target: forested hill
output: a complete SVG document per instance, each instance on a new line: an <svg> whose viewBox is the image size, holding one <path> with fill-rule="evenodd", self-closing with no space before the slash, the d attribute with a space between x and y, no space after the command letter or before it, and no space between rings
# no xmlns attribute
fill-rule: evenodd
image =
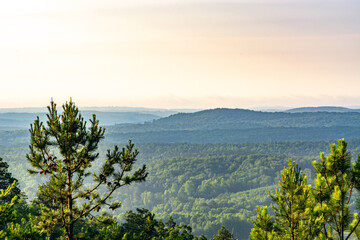
<svg viewBox="0 0 360 240"><path fill-rule="evenodd" d="M218 109L206 110L193 113L180 113L141 124L131 124L111 126L107 127L107 140L114 142L126 142L128 138L138 142L181 142L204 143L217 143L226 142L233 143L256 142L279 141L320 140L353 139L360 138L360 113L354 112L311 112L297 113L275 112L265 112L241 109Z"/></svg>
<svg viewBox="0 0 360 240"><path fill-rule="evenodd" d="M193 113L178 113L165 118L161 118L144 124L140 124L129 126L117 126L118 129L124 132L129 131L152 131L175 130L202 130L225 129L244 129L270 127L323 127L346 126L360 126L360 113L354 112L311 112L297 113L275 112L265 112L241 109L223 109L218 109L206 110Z"/></svg>

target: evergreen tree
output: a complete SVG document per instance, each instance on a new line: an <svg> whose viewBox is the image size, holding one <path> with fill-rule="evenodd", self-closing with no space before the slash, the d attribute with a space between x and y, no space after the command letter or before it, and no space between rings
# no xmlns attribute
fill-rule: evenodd
<svg viewBox="0 0 360 240"><path fill-rule="evenodd" d="M203 235L202 235L198 237L196 235L194 239L195 240L207 240L207 238Z"/></svg>
<svg viewBox="0 0 360 240"><path fill-rule="evenodd" d="M117 221L114 217L107 213L103 213L103 214L92 219L88 221L84 221L79 224L78 224L81 229L77 235L76 235L75 239L92 240L106 240L121 239L122 233L121 235L119 223Z"/></svg>
<svg viewBox="0 0 360 240"><path fill-rule="evenodd" d="M273 202L271 206L275 214L275 218L270 217L266 207L260 208L257 209L257 217L250 220L254 223L254 227L251 232L251 238L254 239L314 239L317 237L321 237L319 230L323 222L322 211L317 207L311 191L311 186L307 184L306 177L295 162L290 158L288 162L288 167L281 172L281 179L274 195L271 191L269 194Z"/></svg>
<svg viewBox="0 0 360 240"><path fill-rule="evenodd" d="M231 234L226 228L222 226L219 230L217 235L216 235L211 239L214 240L233 240L233 238Z"/></svg>
<svg viewBox="0 0 360 240"><path fill-rule="evenodd" d="M6 190L7 188L15 182L16 182L12 189L6 197L4 197L1 199L2 203L4 203L10 201L15 197L13 196L21 196L21 190L19 189L19 185L18 180L14 178L10 172L8 170L9 166L0 156L0 189Z"/></svg>
<svg viewBox="0 0 360 240"><path fill-rule="evenodd" d="M4 202L6 201L1 201L4 203L0 204L0 226L5 223L12 219L14 217L12 213L13 207L17 198L17 196L14 196L11 200L11 201ZM7 187L7 189L0 189L0 200L6 199L10 194L13 189L15 188L16 182L15 180L12 184Z"/></svg>
<svg viewBox="0 0 360 240"><path fill-rule="evenodd" d="M151 239L155 237L159 236L159 232L164 229L164 223L160 222L155 219L155 215L148 210L143 208L141 209L137 208L137 212L129 211L125 214L125 223L121 227L121 232L128 235L127 239L137 240L138 239Z"/></svg>
<svg viewBox="0 0 360 240"><path fill-rule="evenodd" d="M50 233L58 224L64 229L64 237L69 240L73 240L75 223L89 217L93 211L99 211L105 204L112 210L121 206L118 201L110 202L110 198L113 192L119 188L132 183L144 181L147 176L145 165L135 171L132 171L138 152L131 141L121 151L116 145L112 151L108 150L105 162L98 172L93 172L94 182L93 186L85 189L84 182L91 173L89 169L100 154L96 152L99 142L104 136L105 129L101 128L95 114L90 121L90 127L86 128L86 123L74 103L71 100L63 105L63 112L59 115L55 104L52 100L48 107L47 122L47 127L37 118L30 127L30 153L26 156L32 167L28 171L32 174L39 174L50 176L49 181L39 187L40 194L44 200L50 202L51 206L42 205L39 227ZM102 194L99 193L100 187Z"/></svg>
<svg viewBox="0 0 360 240"><path fill-rule="evenodd" d="M161 221L155 219L155 215L148 210L144 208L140 209L138 207L137 212L130 211L125 214L125 223L120 227L120 231L123 235L123 239L130 240L193 240L194 236L191 234L192 230L190 226L184 225L177 225L171 217L170 217L169 221L165 224Z"/></svg>
<svg viewBox="0 0 360 240"><path fill-rule="evenodd" d="M48 240L50 238L46 238L36 227L36 224L34 220L30 214L28 219L22 218L20 223L16 223L12 222L8 223L6 231L7 231L6 240L25 240L23 239L30 240L39 240L46 239Z"/></svg>
<svg viewBox="0 0 360 240"><path fill-rule="evenodd" d="M268 211L267 206L261 207L261 209L258 205L256 212L257 212L257 216L255 218L251 218L251 221L255 227L251 229L250 237L253 239L261 240L274 239L277 234L275 230L276 229L277 230L274 220L274 218L268 214Z"/></svg>
<svg viewBox="0 0 360 240"><path fill-rule="evenodd" d="M2 201L3 199L7 199L11 192L15 187L16 183L16 181L15 181L5 189L0 189L0 201L2 202L0 205L0 236L1 238L5 236L7 234L3 231L3 227L4 227L6 223L13 221L15 217L13 211L13 207L18 196L14 196L10 201Z"/></svg>
<svg viewBox="0 0 360 240"><path fill-rule="evenodd" d="M322 229L324 234L328 238L334 238L342 240L349 239L356 229L360 222L357 214L351 215L349 205L352 196L355 189L360 190L360 155L355 163L351 163L351 157L347 149L347 144L342 138L338 143L337 148L334 143L331 146L331 152L329 156L325 158L324 153L320 153L320 163L313 162L317 175L315 182L315 189L316 199L325 209L324 215L326 221ZM353 217L353 223L350 222ZM356 207L360 210L360 206Z"/></svg>
<svg viewBox="0 0 360 240"><path fill-rule="evenodd" d="M8 170L9 166L1 157L0 160L0 232L1 230L0 236L6 234L2 231L5 229L6 223L8 223L15 220L14 205L17 201L18 197L21 196L21 191L18 187L18 182L12 175Z"/></svg>
<svg viewBox="0 0 360 240"><path fill-rule="evenodd" d="M288 160L288 168L284 168L280 175L282 179L277 188L274 195L270 192L270 196L276 205L272 205L272 209L274 210L277 227L279 228L279 235L285 239L314 239L315 236L311 236L308 221L310 220L315 206L311 198L311 186L307 184L306 177L295 162L291 159Z"/></svg>

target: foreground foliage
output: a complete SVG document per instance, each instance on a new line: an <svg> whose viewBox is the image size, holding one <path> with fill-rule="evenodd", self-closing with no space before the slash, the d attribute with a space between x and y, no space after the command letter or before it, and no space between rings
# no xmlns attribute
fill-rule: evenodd
<svg viewBox="0 0 360 240"><path fill-rule="evenodd" d="M306 178L295 163L290 159L288 165L282 172L282 178L275 195L270 193L273 203L272 208L275 214L275 217L270 216L266 207L258 208L256 217L252 219L254 227L251 232L251 239L335 239L344 240L356 236L359 240L359 227L360 221L358 217L358 212L360 209L360 205L357 205L357 212L351 214L350 205L355 189L360 190L360 155L354 163L351 162L351 157L347 149L347 144L343 139L338 141L337 148L334 143L331 146L331 152L329 156L325 158L324 153L320 154L321 163L313 162L317 176L316 176L314 188L307 184ZM356 203L360 203L359 198Z"/></svg>
<svg viewBox="0 0 360 240"><path fill-rule="evenodd" d="M138 152L130 141L126 148L120 150L116 145L112 151L108 150L107 157L99 172L93 172L93 185L86 188L84 182L91 173L90 168L99 155L96 151L100 141L104 136L105 129L99 126L94 114L91 120L89 129L74 103L71 101L63 105L63 112L59 115L54 102L48 107L47 122L47 127L37 118L31 126L30 131L30 153L26 156L32 168L28 171L32 174L42 174L51 178L39 187L39 195L47 204L41 205L40 228L44 231L49 233L54 231L60 225L67 240L74 239L74 227L77 222L87 220L94 211L98 211L105 205L113 210L121 206L119 201L110 202L110 197L116 189L132 183L144 181L147 176L145 165L137 170L132 171Z"/></svg>
<svg viewBox="0 0 360 240"><path fill-rule="evenodd" d="M1 203L5 203L11 201L15 196L19 196L21 195L21 191L19 187L19 183L17 179L13 177L11 173L9 171L9 166L0 156L0 189L4 190L8 188L12 185L11 190L12 191L8 190L6 195L5 197L5 192L1 198Z"/></svg>
<svg viewBox="0 0 360 240"><path fill-rule="evenodd" d="M113 198L122 202L122 207L112 213L121 221L124 212L139 208L145 208L150 210L160 219L169 219L171 215L175 222L191 226L194 235L204 234L209 238L217 233L218 229L223 226L231 230L235 238L247 239L252 225L249 218L256 214L255 209L257 205L270 205L270 198L266 192L270 189L273 190L280 177L280 172L287 161L288 156L292 153L297 157L293 157L307 173L309 178L311 174L311 163L317 157L311 157L329 144L328 142L280 142L279 143L239 144L139 144L139 162L147 164L149 175L145 183L133 185L113 194ZM38 187L31 183L36 179L28 177L25 172L21 177L24 188L29 194ZM12 165L19 162L17 155L22 155L11 148L3 148L6 157ZM107 143L99 148L100 156L105 155L106 149L111 147L111 144ZM358 142L352 141L350 146L358 146ZM17 167L16 174L20 173Z"/></svg>
<svg viewBox="0 0 360 240"><path fill-rule="evenodd" d="M181 240L206 240L207 238L202 235L198 237L193 235L191 227L181 224L177 224L171 217L165 224L162 220L158 220L153 213L146 209L138 209L134 212L130 211L125 214L124 223L119 224L115 218L109 214L102 214L87 220L81 220L76 223L74 229L74 239L91 240ZM41 214L39 207L36 202L28 206L25 202L19 202L11 206L13 208L21 208L21 211L12 210L12 218L7 218L6 222L2 222L3 229L0 233L1 239L14 240L50 240L55 239L60 240L64 239L61 231L53 231L48 233L40 230L41 223L37 217ZM228 239L233 239L228 230L222 227L219 231L217 235L214 236L213 240Z"/></svg>
<svg viewBox="0 0 360 240"><path fill-rule="evenodd" d="M295 162L291 159L288 160L288 167L281 172L281 180L274 194L269 192L270 197L274 203L271 207L275 214L272 218L268 213L267 207L257 208L257 216L251 219L254 226L251 232L251 238L254 239L309 239L314 239L318 237L320 233L321 224L324 224L322 213L316 206L315 200L312 194L312 189L310 185L307 185L307 181L306 177Z"/></svg>
<svg viewBox="0 0 360 240"><path fill-rule="evenodd" d="M0 208L0 238L2 238L7 234L3 232L3 227L5 224L14 220L13 207L18 196L14 196L10 201L5 201L5 199L7 199L11 192L15 187L16 181L14 181L13 184L9 185L4 191L4 189L0 189L0 203L1 201Z"/></svg>

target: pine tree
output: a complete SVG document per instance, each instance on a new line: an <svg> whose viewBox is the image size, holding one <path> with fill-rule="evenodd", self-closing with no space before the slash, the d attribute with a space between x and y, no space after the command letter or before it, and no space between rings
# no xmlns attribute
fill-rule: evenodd
<svg viewBox="0 0 360 240"><path fill-rule="evenodd" d="M328 238L334 237L341 240L349 239L356 229L359 224L358 216L356 213L352 216L349 208L349 204L352 196L355 189L360 189L360 155L355 163L351 163L351 157L347 149L347 144L342 138L338 143L337 148L334 143L331 146L331 152L329 156L325 157L324 153L320 153L320 163L313 162L317 175L315 182L315 188L316 200L325 208L324 215L326 221L322 228L324 235ZM353 222L351 224L351 218L353 218ZM344 233L347 231L351 231L346 234Z"/></svg>
<svg viewBox="0 0 360 240"><path fill-rule="evenodd" d="M274 239L274 238L277 234L275 230L276 229L277 230L274 220L274 218L268 214L268 210L267 206L259 207L258 205L256 212L257 212L257 216L251 219L252 224L253 222L254 228L251 229L250 238L253 239L261 240Z"/></svg>
<svg viewBox="0 0 360 240"><path fill-rule="evenodd" d="M306 177L295 162L291 158L288 161L288 167L281 172L281 179L274 195L271 191L269 194L273 202L271 206L275 214L274 218L269 215L266 207L260 208L257 209L257 217L251 219L254 225L250 235L251 239L314 239L321 236L319 229L323 221L322 210L318 207L316 207L315 199L313 198L311 186L307 184Z"/></svg>
<svg viewBox="0 0 360 240"><path fill-rule="evenodd" d="M309 206L311 195L311 186L307 185L306 177L295 162L291 159L288 160L288 168L285 168L281 173L282 180L276 190L274 195L270 192L270 196L276 205L272 205L275 215L277 225L281 230L278 234L285 239L303 239L308 238L306 231L306 221L310 218Z"/></svg>
<svg viewBox="0 0 360 240"><path fill-rule="evenodd" d="M7 234L3 231L3 227L8 223L14 220L15 217L13 211L13 207L18 197L18 196L15 195L10 201L3 201L3 199L7 199L8 197L15 188L16 184L16 181L15 181L5 189L0 189L0 201L2 202L0 205L0 238L2 238Z"/></svg>
<svg viewBox="0 0 360 240"><path fill-rule="evenodd" d="M22 197L21 190L18 188L19 184L17 180L12 175L8 170L9 166L1 157L0 160L0 238L5 236L4 228L5 229L7 223L9 223L15 220L14 205L17 201L18 197Z"/></svg>
<svg viewBox="0 0 360 240"><path fill-rule="evenodd" d="M4 196L1 200L3 204L6 202L10 201L16 196L23 196L21 195L21 191L19 188L19 184L17 179L13 177L11 173L8 170L9 166L0 156L0 189L6 190L7 188L15 182L16 182L13 188L5 198Z"/></svg>
<svg viewBox="0 0 360 240"><path fill-rule="evenodd" d="M226 228L222 226L218 231L218 234L213 237L212 240L233 240L233 236L232 235Z"/></svg>
<svg viewBox="0 0 360 240"><path fill-rule="evenodd" d="M42 205L39 226L45 231L51 232L55 227L60 225L64 230L65 239L72 240L74 236L74 224L91 216L91 212L98 211L105 205L113 210L121 206L117 201L110 201L111 194L119 188L132 183L144 181L147 176L145 165L135 171L132 171L138 152L131 141L121 151L116 145L112 151L108 150L105 161L99 171L92 173L94 185L85 189L84 182L91 175L90 168L99 155L96 151L100 140L104 138L105 129L100 127L95 115L90 120L90 127L86 128L86 123L74 103L70 100L63 105L63 112L59 115L55 104L52 100L48 107L47 122L46 126L37 118L30 127L30 153L26 156L32 168L27 170L32 174L39 174L50 176L49 181L38 188L43 199L50 202L51 206Z"/></svg>
<svg viewBox="0 0 360 240"><path fill-rule="evenodd" d="M14 196L11 200L6 202L4 200L4 203L0 204L0 222L1 226L8 221L13 219L12 209L18 196ZM7 189L0 189L0 200L2 200L8 197L15 188L16 184L16 182L15 180L12 184L7 187Z"/></svg>

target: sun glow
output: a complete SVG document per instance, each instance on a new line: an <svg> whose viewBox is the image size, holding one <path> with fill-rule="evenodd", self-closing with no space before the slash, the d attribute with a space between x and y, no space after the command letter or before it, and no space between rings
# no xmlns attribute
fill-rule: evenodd
<svg viewBox="0 0 360 240"><path fill-rule="evenodd" d="M274 100L260 100L254 105L277 104L277 98L298 98L315 99L319 96L354 99L358 97L360 69L360 18L358 14L360 4L355 1L340 2L332 1L292 1L263 0L259 1L210 2L201 0L172 3L165 1L95 1L16 0L4 2L0 8L0 27L2 34L0 41L0 74L3 93L0 97L0 107L10 106L46 104L51 96L58 99L67 99L71 96L86 105L127 105L152 103L160 107L158 99L167 99L167 107L183 105L204 106L207 100L210 108L217 102L208 99L225 99L233 107L239 107L240 103L230 99L245 99L252 103L254 98ZM340 84L343 91L333 85Z"/></svg>

